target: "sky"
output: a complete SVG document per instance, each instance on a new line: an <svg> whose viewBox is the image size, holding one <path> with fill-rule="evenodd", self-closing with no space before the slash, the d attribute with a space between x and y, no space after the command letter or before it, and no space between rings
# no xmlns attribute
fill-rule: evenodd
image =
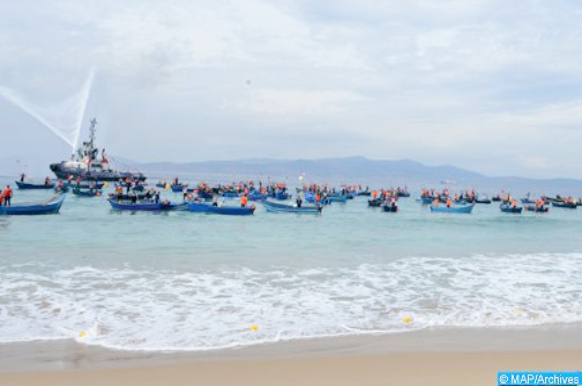
<svg viewBox="0 0 582 386"><path fill-rule="evenodd" d="M85 132L93 115L99 122L97 141L110 154L142 162L159 161L177 162L263 158L287 159L362 156L374 159L411 159L430 165L450 164L494 176L561 177L582 179L582 27L582 3L578 1L494 1L466 0L352 1L333 0L306 1L138 0L105 0L97 2L27 0L0 2L0 161L35 166L68 158L72 146L54 134L48 126L66 131L81 124Z"/></svg>

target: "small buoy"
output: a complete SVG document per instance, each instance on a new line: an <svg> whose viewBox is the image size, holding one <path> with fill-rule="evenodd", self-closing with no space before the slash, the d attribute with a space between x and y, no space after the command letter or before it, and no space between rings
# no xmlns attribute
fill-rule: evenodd
<svg viewBox="0 0 582 386"><path fill-rule="evenodd" d="M79 337L82 338L86 337L87 335L88 334L84 331L83 331L79 333Z"/></svg>
<svg viewBox="0 0 582 386"><path fill-rule="evenodd" d="M250 326L249 329L253 331L257 331L259 329L258 325L254 324Z"/></svg>
<svg viewBox="0 0 582 386"><path fill-rule="evenodd" d="M405 323L411 323L413 321L412 317L408 316L406 316L401 320Z"/></svg>

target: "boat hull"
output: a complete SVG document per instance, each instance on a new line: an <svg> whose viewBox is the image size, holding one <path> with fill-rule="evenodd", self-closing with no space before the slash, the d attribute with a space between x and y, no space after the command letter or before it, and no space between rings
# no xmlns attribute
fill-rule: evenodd
<svg viewBox="0 0 582 386"><path fill-rule="evenodd" d="M63 194L58 196L46 203L18 204L11 206L0 206L0 215L33 215L56 214L58 213L66 196Z"/></svg>
<svg viewBox="0 0 582 386"><path fill-rule="evenodd" d="M72 176L73 179L80 178L84 180L115 181L125 180L128 178L134 181L145 181L146 177L142 173L126 172L120 172L111 170L99 171L90 170L90 171L84 169L67 167L62 161L61 163L51 164L49 169L59 178L65 180Z"/></svg>
<svg viewBox="0 0 582 386"><path fill-rule="evenodd" d="M474 208L475 204L470 204L472 205L457 206L453 206L449 207L445 206L430 206L430 208L431 212L438 213L453 213L470 214Z"/></svg>
<svg viewBox="0 0 582 386"><path fill-rule="evenodd" d="M562 202L552 201L552 206L560 208L575 209L576 209L578 205L575 203L570 203Z"/></svg>
<svg viewBox="0 0 582 386"><path fill-rule="evenodd" d="M107 199L113 209L117 210L132 211L142 211L155 212L175 210L185 209L187 205L183 204L177 204L161 202L157 203L153 202L147 202L133 203L119 202L114 199Z"/></svg>
<svg viewBox="0 0 582 386"><path fill-rule="evenodd" d="M269 201L265 201L264 205L267 211L272 212L296 213L299 214L318 214L322 212L322 207L318 205L316 206L308 205L310 206L304 206L298 207L288 203L280 203Z"/></svg>
<svg viewBox="0 0 582 386"><path fill-rule="evenodd" d="M398 207L397 206L387 205L383 205L382 208L384 212L396 212L398 211Z"/></svg>
<svg viewBox="0 0 582 386"><path fill-rule="evenodd" d="M51 182L51 184L49 185L43 183L41 184L27 183L25 182L15 181L15 183L19 189L28 190L46 190L55 188L55 184Z"/></svg>
<svg viewBox="0 0 582 386"><path fill-rule="evenodd" d="M373 207L380 207L382 203L382 200L380 199L369 199L368 202L368 206Z"/></svg>
<svg viewBox="0 0 582 386"><path fill-rule="evenodd" d="M97 189L92 189L86 190L75 188L72 191L73 194L80 197L92 197L101 196L102 194L101 190Z"/></svg>
<svg viewBox="0 0 582 386"><path fill-rule="evenodd" d="M540 207L538 207L534 205L527 205L523 207L527 211L529 211L539 213L546 213L549 211L549 207L544 207L546 206Z"/></svg>
<svg viewBox="0 0 582 386"><path fill-rule="evenodd" d="M224 215L233 215L240 216L249 215L253 215L255 210L255 206L246 207L224 206L214 206L208 203L198 203L188 203L187 205L189 211L199 213L215 214Z"/></svg>
<svg viewBox="0 0 582 386"><path fill-rule="evenodd" d="M505 204L501 204L500 206L500 210L505 213L510 213L519 214L522 212L523 208L524 207L515 207Z"/></svg>

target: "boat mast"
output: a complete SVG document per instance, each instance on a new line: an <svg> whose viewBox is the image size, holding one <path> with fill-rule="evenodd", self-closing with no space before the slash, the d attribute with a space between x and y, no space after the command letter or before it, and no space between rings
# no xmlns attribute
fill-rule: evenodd
<svg viewBox="0 0 582 386"><path fill-rule="evenodd" d="M90 122L91 124L89 131L90 129L90 140L89 145L90 143L90 149L93 149L94 147L95 134L97 122L96 118L92 118Z"/></svg>

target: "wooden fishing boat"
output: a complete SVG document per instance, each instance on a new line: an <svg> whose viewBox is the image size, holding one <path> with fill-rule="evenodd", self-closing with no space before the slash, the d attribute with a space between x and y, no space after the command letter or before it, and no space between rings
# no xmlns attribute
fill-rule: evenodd
<svg viewBox="0 0 582 386"><path fill-rule="evenodd" d="M49 198L51 199L43 202L35 203L18 203L11 206L0 206L0 215L33 215L50 214L54 214L58 213L66 196L67 195L61 194Z"/></svg>
<svg viewBox="0 0 582 386"><path fill-rule="evenodd" d="M552 201L552 206L560 208L576 209L578 205L577 203L573 202L567 202L561 201L563 202L557 201Z"/></svg>
<svg viewBox="0 0 582 386"><path fill-rule="evenodd" d="M111 205L113 209L117 210L134 211L151 211L149 212L177 210L184 209L187 207L185 203L177 204L166 201L157 203L153 202L138 202L136 203L120 202L115 199L108 199L108 201Z"/></svg>
<svg viewBox="0 0 582 386"><path fill-rule="evenodd" d="M226 205L222 206L214 205L210 203L202 202L191 202L187 204L189 211L194 212L211 214L228 215L236 215L240 216L247 215L252 215L256 209L254 205L244 207L236 206L228 206Z"/></svg>
<svg viewBox="0 0 582 386"><path fill-rule="evenodd" d="M390 204L383 204L382 207L383 211L386 212L397 212L398 210L398 206Z"/></svg>
<svg viewBox="0 0 582 386"><path fill-rule="evenodd" d="M374 199L369 199L368 202L368 206L373 207L380 207L382 203L382 200L380 198L376 198Z"/></svg>
<svg viewBox="0 0 582 386"><path fill-rule="evenodd" d="M280 191L278 192L272 193L271 192L270 197L275 199L278 200L287 200L291 199L292 195L286 192L282 192Z"/></svg>
<svg viewBox="0 0 582 386"><path fill-rule="evenodd" d="M527 212L528 211L539 213L546 213L549 211L549 207L543 206L529 205L525 205L524 208Z"/></svg>
<svg viewBox="0 0 582 386"><path fill-rule="evenodd" d="M285 202L287 203L282 203L265 200L264 203L266 210L270 212L282 212L302 214L317 214L322 212L322 206L317 204L313 205L307 205L297 206L296 204Z"/></svg>
<svg viewBox="0 0 582 386"><path fill-rule="evenodd" d="M180 184L172 184L171 187L171 191L175 193L178 193L183 192L184 189L187 188L188 184L184 184L178 183Z"/></svg>
<svg viewBox="0 0 582 386"><path fill-rule="evenodd" d="M265 193L266 194L255 192L250 192L247 196L248 200L253 201L262 201L267 199L268 197L269 196Z"/></svg>
<svg viewBox="0 0 582 386"><path fill-rule="evenodd" d="M76 187L71 192L77 196L84 197L92 197L101 196L103 192L99 189L92 188L88 189L83 189Z"/></svg>
<svg viewBox="0 0 582 386"><path fill-rule="evenodd" d="M505 213L513 213L518 214L522 212L523 208L524 207L515 207L511 205L506 203L502 203L501 205L500 203L500 210Z"/></svg>
<svg viewBox="0 0 582 386"><path fill-rule="evenodd" d="M33 183L27 182L15 181L16 184L19 189L26 190L37 190L48 189L52 189L56 186L55 185L53 181L50 181L50 184L45 183L47 182L41 183Z"/></svg>
<svg viewBox="0 0 582 386"><path fill-rule="evenodd" d="M432 204L430 207L431 212L438 213L457 213L470 214L474 208L475 204L474 204L469 205L453 206L448 207L445 205L433 206Z"/></svg>

